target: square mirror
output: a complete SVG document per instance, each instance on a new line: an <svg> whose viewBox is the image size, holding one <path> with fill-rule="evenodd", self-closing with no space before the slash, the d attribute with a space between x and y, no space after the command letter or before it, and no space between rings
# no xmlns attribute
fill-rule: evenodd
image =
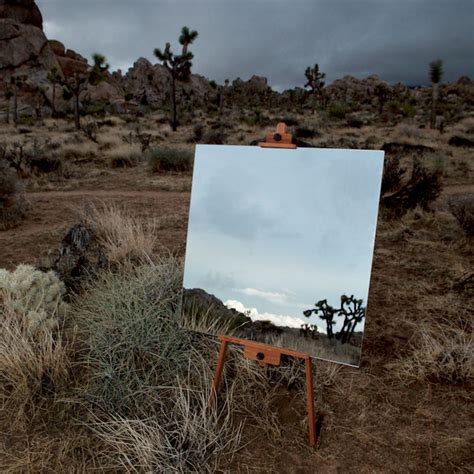
<svg viewBox="0 0 474 474"><path fill-rule="evenodd" d="M377 219L384 155L382 151L304 148L294 149L277 149L243 146L196 145L184 275L184 297L182 324L190 329L252 340L308 354L316 358L357 366L361 355Z"/></svg>

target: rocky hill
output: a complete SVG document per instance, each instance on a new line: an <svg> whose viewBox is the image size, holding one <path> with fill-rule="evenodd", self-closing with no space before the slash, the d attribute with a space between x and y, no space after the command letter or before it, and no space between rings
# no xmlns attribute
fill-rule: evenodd
<svg viewBox="0 0 474 474"><path fill-rule="evenodd" d="M0 110L4 110L4 93L12 76L19 76L25 79L18 93L20 114L31 115L38 112L38 103L43 114L51 113L53 86L48 80L48 73L55 67L63 77L86 72L90 67L86 59L57 40L47 38L44 33L42 15L34 0L0 0ZM337 114L352 112L358 114L350 119L354 124L364 124L371 119L366 113L389 113L393 116L414 116L415 110L426 115L429 109L431 97L431 87L410 88L402 84L389 85L374 74L362 80L348 75L326 86L324 90L324 106L343 107ZM239 78L220 86L200 75L192 74L189 83L180 83L177 91L179 107L190 111L198 108L217 109L223 97L227 105L234 105L240 108L251 107L285 107L296 111L313 106L310 93L299 87L280 93L273 91L264 77L253 76L247 82ZM166 68L140 57L127 72L118 71L106 74L106 80L95 86L90 85L80 94L81 103L99 103L119 113L131 106L168 107L170 78ZM474 84L468 77L461 77L457 83L441 85L439 89L439 108L445 118L458 117L466 110L474 108ZM56 110L66 112L71 109L71 104L56 92Z"/></svg>

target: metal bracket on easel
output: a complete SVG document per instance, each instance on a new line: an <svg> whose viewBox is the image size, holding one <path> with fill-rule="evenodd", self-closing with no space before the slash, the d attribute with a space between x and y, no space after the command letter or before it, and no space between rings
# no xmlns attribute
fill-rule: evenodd
<svg viewBox="0 0 474 474"><path fill-rule="evenodd" d="M282 355L288 356L305 360L306 378L307 405L309 429L309 447L315 447L317 442L315 421L313 391L312 368L312 362L311 357L307 354L276 347L253 341L227 336L218 336L221 342L218 361L208 404L209 408L213 407L215 402L225 362L228 344L235 344L244 347L244 355L247 359L257 361L261 367L268 365L272 365L276 366L280 365Z"/></svg>

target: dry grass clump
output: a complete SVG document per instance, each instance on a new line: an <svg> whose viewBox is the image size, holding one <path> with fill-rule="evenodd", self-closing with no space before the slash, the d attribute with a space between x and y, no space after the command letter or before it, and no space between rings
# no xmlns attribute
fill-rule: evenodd
<svg viewBox="0 0 474 474"><path fill-rule="evenodd" d="M392 364L398 376L402 379L410 381L416 381L461 384L470 382L474 376L474 340L472 334L468 327L456 327L445 324L423 323L416 329L415 337L417 342L412 344L412 350L405 358Z"/></svg>
<svg viewBox="0 0 474 474"><path fill-rule="evenodd" d="M141 156L141 148L137 145L130 145L122 143L118 146L106 154L106 157L109 163L112 168L128 168L136 166L140 162Z"/></svg>
<svg viewBox="0 0 474 474"><path fill-rule="evenodd" d="M156 223L152 221L145 225L138 219L129 212L114 205L102 203L97 205L91 204L81 211L80 215L86 227L92 231L100 244L104 248L107 259L111 264L121 264L133 261L141 261L148 260L149 256L153 254L157 242L156 231Z"/></svg>
<svg viewBox="0 0 474 474"><path fill-rule="evenodd" d="M182 275L180 266L175 260L166 259L155 264L139 267L125 274L105 273L77 303L75 317L81 336L86 343L83 364L90 369L87 387L83 387L83 397L94 412L91 428L104 442L107 447L103 454L107 465L134 471L181 472L212 472L219 455L224 452L228 454L234 450L239 439L240 430L230 425L229 404L220 405L219 410L213 414L207 413L207 398L210 391L213 369L198 348L205 345L208 353L212 351L208 343L179 327L176 323Z"/></svg>

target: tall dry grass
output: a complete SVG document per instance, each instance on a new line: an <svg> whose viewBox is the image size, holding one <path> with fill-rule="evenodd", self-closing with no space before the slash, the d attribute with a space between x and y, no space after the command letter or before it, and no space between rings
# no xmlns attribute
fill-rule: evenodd
<svg viewBox="0 0 474 474"><path fill-rule="evenodd" d="M474 374L474 338L472 332L467 326L450 324L439 324L432 321L426 321L418 325L414 330L414 339L411 345L411 349L407 356L391 364L399 378L405 381L415 381L441 383L464 384L472 381Z"/></svg>
<svg viewBox="0 0 474 474"><path fill-rule="evenodd" d="M26 319L19 314L2 305L0 300L0 423L5 426L10 426L12 430L22 430L34 420L43 416L43 409L54 410L53 406L55 399L71 385L73 360L74 336L67 342L62 336L58 323L55 327L43 326L32 335Z"/></svg>
<svg viewBox="0 0 474 474"><path fill-rule="evenodd" d="M144 224L130 212L113 204L100 203L96 204L91 203L79 212L80 217L86 226L93 232L95 237L105 250L107 260L112 264L119 264L148 261L150 256L154 253L157 243L156 231L157 223L152 220Z"/></svg>

